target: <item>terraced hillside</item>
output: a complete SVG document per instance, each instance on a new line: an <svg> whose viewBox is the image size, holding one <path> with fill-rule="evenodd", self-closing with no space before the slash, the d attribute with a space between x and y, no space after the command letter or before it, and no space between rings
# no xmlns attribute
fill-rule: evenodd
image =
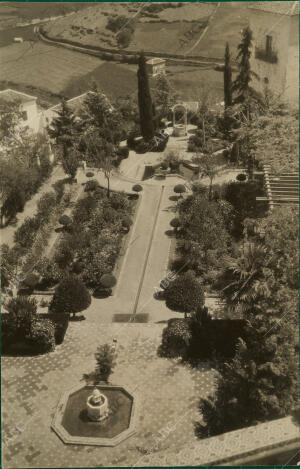
<svg viewBox="0 0 300 469"><path fill-rule="evenodd" d="M232 4L202 3L169 3L141 4L135 3L127 4L100 3L91 7L67 17L59 19L45 26L45 30L50 37L61 38L84 44L108 48L122 48L126 50L141 50L173 54L177 54L218 58L223 56L224 50L224 43L227 39L231 46L235 48L238 42L241 28L247 24L247 7L241 3Z"/></svg>

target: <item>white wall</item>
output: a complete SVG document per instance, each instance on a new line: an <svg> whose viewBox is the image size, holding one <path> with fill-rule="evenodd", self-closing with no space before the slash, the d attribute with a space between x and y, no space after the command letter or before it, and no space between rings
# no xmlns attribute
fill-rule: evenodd
<svg viewBox="0 0 300 469"><path fill-rule="evenodd" d="M27 120L21 121L21 125L23 126L27 126L36 134L39 130L40 118L37 107L36 100L33 100L22 104L20 108L21 111L25 111L27 114Z"/></svg>
<svg viewBox="0 0 300 469"><path fill-rule="evenodd" d="M289 43L288 59L287 63L286 84L285 96L290 105L298 109L299 101L299 29L298 16L291 17L291 23Z"/></svg>
<svg viewBox="0 0 300 469"><path fill-rule="evenodd" d="M269 81L268 86L274 94L291 103L297 101L298 91L298 33L298 17L286 16L260 10L250 9L250 27L253 33L253 49L251 59L251 68L260 78L259 82L253 77L252 86L262 92L265 86L264 78L266 77ZM266 61L255 58L255 46L265 50L266 43L266 35L272 36L272 48L277 54L277 63L270 63Z"/></svg>

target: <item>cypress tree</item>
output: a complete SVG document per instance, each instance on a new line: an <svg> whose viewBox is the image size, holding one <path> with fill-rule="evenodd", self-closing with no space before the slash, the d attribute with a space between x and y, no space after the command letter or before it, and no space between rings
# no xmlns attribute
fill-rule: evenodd
<svg viewBox="0 0 300 469"><path fill-rule="evenodd" d="M76 126L75 118L65 99L62 99L61 103L60 108L57 112L57 116L52 121L49 127L47 128L49 136L56 141L56 144L61 146L63 159L66 159L68 155L68 150L72 145L73 143Z"/></svg>
<svg viewBox="0 0 300 469"><path fill-rule="evenodd" d="M224 76L224 97L225 109L232 105L232 71L230 61L230 55L229 46L228 42L226 43L225 54Z"/></svg>
<svg viewBox="0 0 300 469"><path fill-rule="evenodd" d="M140 123L141 133L145 141L150 141L154 136L153 110L149 84L148 76L146 68L146 61L143 51L140 55L138 62L138 70L137 74L138 78L138 99L140 118Z"/></svg>
<svg viewBox="0 0 300 469"><path fill-rule="evenodd" d="M60 108L57 112L57 117L53 119L50 125L47 129L49 136L56 141L56 144L61 147L61 160L63 168L66 174L70 175L71 179L75 177L79 162L78 155L75 150L78 133L81 129L77 123L74 115L64 99L63 98Z"/></svg>
<svg viewBox="0 0 300 469"><path fill-rule="evenodd" d="M254 90L251 88L250 83L252 81L252 77L258 78L256 74L251 71L250 62L252 42L253 37L252 32L249 27L243 29L242 34L242 38L241 42L238 46L238 52L237 56L238 66L239 72L233 84L232 89L236 94L234 101L236 103L242 103L249 100L250 96L254 96Z"/></svg>

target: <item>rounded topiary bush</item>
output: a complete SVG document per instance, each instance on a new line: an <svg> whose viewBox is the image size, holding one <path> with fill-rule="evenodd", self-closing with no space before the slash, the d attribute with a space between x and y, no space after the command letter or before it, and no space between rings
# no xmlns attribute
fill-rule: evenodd
<svg viewBox="0 0 300 469"><path fill-rule="evenodd" d="M181 223L179 219L178 218L174 218L170 221L170 225L175 229L175 233L181 225Z"/></svg>
<svg viewBox="0 0 300 469"><path fill-rule="evenodd" d="M107 298L107 297L111 296L112 292L112 289L110 288L97 287L94 291L93 293L93 297L99 299Z"/></svg>
<svg viewBox="0 0 300 469"><path fill-rule="evenodd" d="M246 174L242 173L238 174L236 177L237 181L242 182L246 181L247 177Z"/></svg>
<svg viewBox="0 0 300 469"><path fill-rule="evenodd" d="M70 217L66 215L62 215L59 219L59 223L64 226L66 226L70 225L72 221Z"/></svg>
<svg viewBox="0 0 300 469"><path fill-rule="evenodd" d="M169 166L169 164L165 161L163 161L160 166L161 169L163 170L167 170Z"/></svg>
<svg viewBox="0 0 300 469"><path fill-rule="evenodd" d="M141 192L143 189L141 185L137 184L133 186L132 189L133 191L137 192Z"/></svg>
<svg viewBox="0 0 300 469"><path fill-rule="evenodd" d="M85 176L89 178L94 176L94 173L92 172L87 172L86 174L87 175Z"/></svg>
<svg viewBox="0 0 300 469"><path fill-rule="evenodd" d="M101 276L100 282L102 287L107 288L111 288L115 286L117 282L116 278L111 274L105 274Z"/></svg>
<svg viewBox="0 0 300 469"><path fill-rule="evenodd" d="M188 313L195 312L196 310L204 305L204 292L203 287L199 281L196 277L194 271L188 271L183 274L179 275L175 280L171 281L165 292L166 304L168 308L175 311L184 313Z"/></svg>
<svg viewBox="0 0 300 469"><path fill-rule="evenodd" d="M174 187L174 192L178 194L182 197L182 194L186 192L186 188L183 184L179 184Z"/></svg>
<svg viewBox="0 0 300 469"><path fill-rule="evenodd" d="M90 293L89 292L82 281L75 276L69 276L62 280L55 290L52 301L50 307L50 311L56 313L72 313L74 318L75 313L81 312L90 305L91 301Z"/></svg>

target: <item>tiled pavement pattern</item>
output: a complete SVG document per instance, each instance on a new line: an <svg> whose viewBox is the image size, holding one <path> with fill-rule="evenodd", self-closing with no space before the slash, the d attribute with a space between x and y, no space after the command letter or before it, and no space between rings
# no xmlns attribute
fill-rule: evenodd
<svg viewBox="0 0 300 469"><path fill-rule="evenodd" d="M36 357L2 357L3 436L3 467L69 467L134 466L151 465L151 457L155 455L155 459L167 452L174 455L173 464L176 464L176 454L197 440L194 434L194 422L199 419L198 406L199 398L213 392L217 373L204 364L202 369L196 370L183 365L174 360L157 357L157 349L161 341L161 331L164 326L160 324L100 324L87 322L70 323L64 343L52 353ZM83 374L92 371L95 365L94 354L96 347L102 343L111 343L114 337L118 339L117 352L117 365L111 379L112 384L129 385L142 404L138 417L137 433L114 448L65 445L50 428L52 417L61 393L79 383L82 379Z"/></svg>

